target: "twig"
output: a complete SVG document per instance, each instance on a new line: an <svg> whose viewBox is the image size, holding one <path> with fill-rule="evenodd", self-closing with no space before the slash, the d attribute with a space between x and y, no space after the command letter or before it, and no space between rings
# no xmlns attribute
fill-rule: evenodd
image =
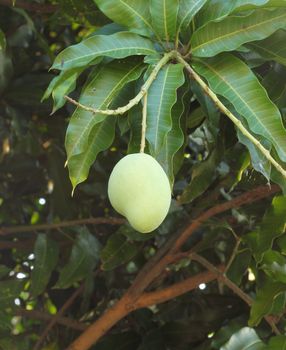
<svg viewBox="0 0 286 350"><path fill-rule="evenodd" d="M147 120L147 98L148 100L147 94L148 96L147 91L145 95L144 94L143 102L142 119L142 123L141 138L140 149L140 153L144 153L145 145L146 134Z"/></svg>
<svg viewBox="0 0 286 350"><path fill-rule="evenodd" d="M44 321L50 321L55 318L55 316L47 313L36 310L35 310L16 309L15 314L17 316L25 317L33 319L36 319ZM56 323L60 324L69 328L76 329L74 330L82 331L86 330L88 326L84 324L71 319L66 317L59 317L56 319Z"/></svg>
<svg viewBox="0 0 286 350"><path fill-rule="evenodd" d="M84 105L76 101L68 96L64 96L67 100L76 106L94 114L98 113L108 115L121 115L125 113L138 104L147 92L150 87L157 76L162 67L168 63L175 55L175 50L165 54L162 58L156 65L148 78L141 88L139 93L132 99L131 99L127 105L114 109L107 109L103 110L90 107Z"/></svg>
<svg viewBox="0 0 286 350"><path fill-rule="evenodd" d="M206 94L210 97L220 110L227 116L228 116L240 131L245 136L254 144L265 157L277 170L286 179L286 170L272 157L270 152L246 129L239 119L236 118L224 105L217 96L208 86L201 78L192 68L182 57L178 52L177 56L177 60L183 64L190 75L202 88Z"/></svg>
<svg viewBox="0 0 286 350"><path fill-rule="evenodd" d="M218 279L229 288L237 295L247 304L251 306L253 302L252 298L250 297L240 289L237 285L227 278L225 274L217 269L214 265L201 256L193 252L190 256L191 259L198 262L208 270L214 273L217 273ZM281 334L274 322L272 318L268 316L264 316L265 319L272 329L275 334L279 335Z"/></svg>
<svg viewBox="0 0 286 350"><path fill-rule="evenodd" d="M94 218L90 217L92 218L87 218L62 222L58 223L47 224L31 225L25 225L9 227L0 227L0 236L4 236L19 233L38 231L45 230L51 230L65 227L69 227L73 226L90 224L93 225L103 224L118 225L122 225L125 221L124 219L112 217L104 217Z"/></svg>
<svg viewBox="0 0 286 350"><path fill-rule="evenodd" d="M46 337L53 327L57 322L58 319L62 317L65 312L73 303L78 296L82 293L84 288L84 284L82 284L71 296L64 304L54 317L52 318L47 326L44 330L37 342L33 348L33 350L39 350L42 344Z"/></svg>
<svg viewBox="0 0 286 350"><path fill-rule="evenodd" d="M91 345L97 341L114 325L128 314L132 308L131 306L140 300L144 290L162 273L166 267L176 259L176 254L180 248L195 230L211 217L235 207L254 202L280 191L279 187L275 185L271 188L268 186L261 186L230 201L216 206L202 214L195 220L178 236L171 237L167 244L158 250L155 256L150 259L137 276L132 285L122 297L113 307L109 309L69 346L67 350L85 350L89 349Z"/></svg>
<svg viewBox="0 0 286 350"><path fill-rule="evenodd" d="M4 6L20 8L30 11L35 12L48 14L49 13L53 13L60 8L56 5L48 4L44 4L32 3L28 1L18 0L15 2L15 6L13 5L13 1L11 0L0 0L0 6Z"/></svg>

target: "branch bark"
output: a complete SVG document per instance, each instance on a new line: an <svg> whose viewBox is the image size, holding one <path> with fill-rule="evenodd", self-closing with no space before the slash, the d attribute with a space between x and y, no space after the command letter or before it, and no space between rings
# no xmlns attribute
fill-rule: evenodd
<svg viewBox="0 0 286 350"><path fill-rule="evenodd" d="M53 13L59 8L57 5L48 4L44 4L32 3L28 1L20 0L16 0L15 6L13 6L13 1L11 0L0 0L0 6L4 6L11 7L21 8L25 10L34 12L46 14Z"/></svg>
<svg viewBox="0 0 286 350"><path fill-rule="evenodd" d="M17 309L15 312L15 315L18 316L45 321L49 321L53 320L56 316L47 313L36 310ZM60 324L66 327L71 328L78 331L82 331L86 330L88 326L84 324L71 319L66 317L62 317L57 318L56 323Z"/></svg>
<svg viewBox="0 0 286 350"><path fill-rule="evenodd" d="M126 222L126 220L121 218L109 217L104 217L94 218L90 217L92 218L87 218L56 223L47 224L31 225L25 225L10 227L4 227L0 228L0 236L5 236L18 233L32 232L37 231L50 230L81 225L91 224L92 225L106 224L113 225L120 225Z"/></svg>
<svg viewBox="0 0 286 350"><path fill-rule="evenodd" d="M160 303L160 296L164 302L166 293L160 294L143 294L143 292L162 272L170 264L176 259L176 254L189 237L205 222L212 217L233 208L252 203L256 201L260 200L280 191L279 187L275 185L270 188L269 186L261 186L253 190L243 194L232 200L213 207L201 215L186 227L180 235L172 237L143 268L134 281L132 285L117 303L113 307L109 309L67 348L67 350L87 350L105 334L110 329L120 320L132 311L138 302L140 306L140 298L144 298L141 305L146 305L147 301ZM218 271L212 271L217 277ZM169 290L170 296L174 293Z"/></svg>

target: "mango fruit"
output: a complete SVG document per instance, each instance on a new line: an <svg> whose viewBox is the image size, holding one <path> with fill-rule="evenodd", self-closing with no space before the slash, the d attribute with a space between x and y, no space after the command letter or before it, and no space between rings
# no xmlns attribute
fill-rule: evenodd
<svg viewBox="0 0 286 350"><path fill-rule="evenodd" d="M169 181L167 176L160 164L150 155L143 153L130 154L122 158L115 166L110 176L108 184L108 194L111 204L116 211L126 217L132 227L136 230L142 233L147 233L156 229L163 221L168 213L171 201L171 190Z"/></svg>

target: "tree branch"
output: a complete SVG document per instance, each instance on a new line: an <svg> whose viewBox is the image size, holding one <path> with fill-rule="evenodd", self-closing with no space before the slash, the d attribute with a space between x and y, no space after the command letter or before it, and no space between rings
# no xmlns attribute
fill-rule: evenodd
<svg viewBox="0 0 286 350"><path fill-rule="evenodd" d="M44 321L49 321L53 320L56 316L47 313L35 310L16 309L15 314L16 316L27 317L27 318L36 319ZM66 317L61 317L57 318L56 323L60 324L69 328L71 328L79 331L83 331L87 329L87 325L84 324L71 319Z"/></svg>
<svg viewBox="0 0 286 350"><path fill-rule="evenodd" d="M0 6L4 6L11 7L21 8L25 10L44 14L53 13L60 8L56 5L48 4L44 4L32 3L28 1L20 0L16 0L15 5L13 5L13 1L11 0L0 0Z"/></svg>
<svg viewBox="0 0 286 350"><path fill-rule="evenodd" d="M84 288L84 284L82 284L69 298L64 304L54 317L52 318L47 326L44 330L40 337L33 348L33 350L38 350L40 349L43 342L47 336L48 334L54 326L63 315L67 309L71 306L77 297L83 292Z"/></svg>
<svg viewBox="0 0 286 350"><path fill-rule="evenodd" d="M121 115L125 113L138 104L147 92L150 87L157 76L162 67L168 63L175 55L175 50L165 54L162 58L156 65L148 78L141 88L138 94L132 99L131 99L127 105L113 109L115 110L109 109L102 110L86 106L78 102L67 96L64 97L70 102L78 107L83 109L94 114L98 113L108 115Z"/></svg>
<svg viewBox="0 0 286 350"><path fill-rule="evenodd" d="M240 289L237 285L227 278L225 274L217 269L216 267L207 260L201 256L195 253L191 253L190 256L191 259L198 262L208 270L214 273L217 273L217 278L230 289L237 295L247 304L251 307L251 306L253 302L252 298L250 297ZM281 334L277 327L270 316L263 316L266 321L270 326L275 334L279 335Z"/></svg>
<svg viewBox="0 0 286 350"><path fill-rule="evenodd" d="M104 224L117 225L121 225L127 221L121 218L109 217L104 217L94 218L90 217L92 218L87 218L56 223L47 224L33 225L26 225L10 227L4 227L0 228L0 236L5 236L18 233L30 232L37 231L46 230L50 230L67 227L82 225L90 224L95 225Z"/></svg>
<svg viewBox="0 0 286 350"><path fill-rule="evenodd" d="M134 281L132 285L117 303L113 307L109 309L81 335L69 346L67 350L87 350L105 334L110 329L120 320L133 310L133 305L140 301L142 295L152 304L156 300L159 304L158 294L151 294L155 292L143 294L143 292L162 272L170 264L176 259L176 253L195 230L202 225L205 221L218 214L233 208L252 203L280 191L279 187L275 185L270 188L267 186L261 186L238 197L232 200L216 206L208 210L202 214L183 230L182 234L172 236L165 246L159 249L155 256L150 259L139 273ZM218 271L212 271L217 276ZM142 305L146 305L143 298ZM160 297L164 297L165 293Z"/></svg>

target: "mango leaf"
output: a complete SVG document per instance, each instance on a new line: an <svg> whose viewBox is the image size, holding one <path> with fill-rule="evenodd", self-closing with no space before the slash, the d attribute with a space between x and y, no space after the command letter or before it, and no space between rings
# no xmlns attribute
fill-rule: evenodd
<svg viewBox="0 0 286 350"><path fill-rule="evenodd" d="M4 51L6 50L6 40L5 35L1 29L0 30L0 52L1 50Z"/></svg>
<svg viewBox="0 0 286 350"><path fill-rule="evenodd" d="M255 255L257 262L262 258L262 254L266 251L271 248L274 240L276 238L284 233L286 226L286 218L285 214L286 210L286 197L281 195L282 196L277 196L273 198L271 206L267 211L263 218L262 222L259 227L257 234L257 243L255 249Z"/></svg>
<svg viewBox="0 0 286 350"><path fill-rule="evenodd" d="M161 150L156 159L161 165L165 171L168 176L171 186L173 188L174 180L174 158L176 154L184 144L185 138L184 132L181 127L181 119L187 108L189 107L190 97L189 89L184 89L180 93L178 90L178 99L172 109L172 127L166 136L163 146Z"/></svg>
<svg viewBox="0 0 286 350"><path fill-rule="evenodd" d="M196 31L191 39L192 55L199 57L210 57L222 52L235 50L243 44L252 41L264 39L272 34L277 30L281 28L286 28L286 11L278 10L273 11L263 10L257 10L246 17L238 16L230 16L219 22L210 22Z"/></svg>
<svg viewBox="0 0 286 350"><path fill-rule="evenodd" d="M207 79L212 90L216 93L221 95L231 102L236 111L245 118L251 130L255 133L264 137L273 144L279 156L282 160L286 160L286 145L285 141L286 135L286 131L282 123L281 116L278 109L269 98L265 90L251 70L239 59L229 54L224 54L208 60L196 62L194 66L196 71Z"/></svg>
<svg viewBox="0 0 286 350"><path fill-rule="evenodd" d="M269 276L275 281L279 282L286 283L286 259L283 255L276 251L270 250L264 253L263 259L261 263L261 267L265 272L268 276Z"/></svg>
<svg viewBox="0 0 286 350"><path fill-rule="evenodd" d="M278 107L283 107L284 102L286 99L286 83L285 85L286 77L286 67L276 63L277 64L274 64L272 68L265 76L262 81L263 86L265 87L270 98Z"/></svg>
<svg viewBox="0 0 286 350"><path fill-rule="evenodd" d="M217 0L210 0L203 9L202 12L200 12L198 20L201 25L207 22L215 20L215 21L219 21L227 16L232 13L237 13L245 11L253 10L259 8L263 8L285 6L285 0L237 0L233 1Z"/></svg>
<svg viewBox="0 0 286 350"><path fill-rule="evenodd" d="M152 21L152 25L157 35L164 41L170 42L176 37L177 20L179 5L179 0L150 0L150 10Z"/></svg>
<svg viewBox="0 0 286 350"><path fill-rule="evenodd" d="M286 350L286 336L282 335L280 335L271 338L268 344L267 350Z"/></svg>
<svg viewBox="0 0 286 350"><path fill-rule="evenodd" d="M264 58L268 60L273 60L285 66L286 66L286 49L285 45L286 37L286 31L282 30L278 30L272 35L266 39L260 41L256 41L249 44L247 46L259 54Z"/></svg>
<svg viewBox="0 0 286 350"><path fill-rule="evenodd" d="M101 266L103 270L112 270L121 265L129 261L138 253L140 248L139 244L135 242L131 242L122 232L117 232L111 236L108 240L106 246L102 250L100 256L101 256L102 266Z"/></svg>
<svg viewBox="0 0 286 350"><path fill-rule="evenodd" d="M222 350L256 350L265 349L265 345L264 344L257 335L254 329L252 329L248 327L245 327L240 330L232 335L230 339L224 346L219 349Z"/></svg>
<svg viewBox="0 0 286 350"><path fill-rule="evenodd" d="M178 22L178 32L183 31L185 31L190 24L192 20L197 13L204 5L207 1L208 0L181 0L179 5Z"/></svg>
<svg viewBox="0 0 286 350"><path fill-rule="evenodd" d="M33 269L31 277L31 287L30 291L33 296L37 296L41 294L45 289L49 281L51 274L53 270L56 266L58 261L59 252L59 248L57 243L49 238L47 234L39 234L35 243L34 251L35 257L34 269Z"/></svg>
<svg viewBox="0 0 286 350"><path fill-rule="evenodd" d="M71 70L62 71L61 74L53 78L43 96L42 101L46 100L51 95L52 95L54 102L52 113L54 113L66 103L65 95L67 95L75 89L76 85L76 81L78 77L84 69L84 68L69 69Z"/></svg>
<svg viewBox="0 0 286 350"><path fill-rule="evenodd" d="M232 280L235 284L240 285L242 279L250 263L251 259L251 252L249 249L245 249L239 252L238 252L233 261L230 267L227 272L227 277Z"/></svg>
<svg viewBox="0 0 286 350"><path fill-rule="evenodd" d="M149 10L149 0L94 0L97 5L104 14L115 22L119 24L123 25L129 28L134 32L144 35L150 36L153 32L153 30L151 22L151 18Z"/></svg>
<svg viewBox="0 0 286 350"><path fill-rule="evenodd" d="M63 268L60 272L59 280L53 288L58 288L65 289L69 287L74 283L84 278L91 273L98 263L101 246L98 240L84 227L82 227L73 245L70 257L68 262Z"/></svg>
<svg viewBox="0 0 286 350"><path fill-rule="evenodd" d="M179 199L180 204L190 203L191 202L205 192L206 190L211 184L217 176L217 167L219 160L219 153L216 148L209 156L207 159L193 166L192 173L192 177L190 182L184 190L182 194Z"/></svg>
<svg viewBox="0 0 286 350"><path fill-rule="evenodd" d="M82 182L87 178L90 167L95 160L99 152L109 147L113 141L116 116L107 116L100 114L94 114L86 111L78 107L73 114L68 127L66 137L66 147L68 158L68 166L71 180L74 189L80 182ZM119 67L115 61L101 68L83 91L80 98L80 102L86 105L104 109L114 106L114 101L119 95L125 85L139 77L144 69L144 64L133 59L121 63Z"/></svg>
<svg viewBox="0 0 286 350"><path fill-rule="evenodd" d="M185 78L182 64L170 64L161 69L156 79L151 86L148 92L147 101L147 128L146 137L149 143L150 151L151 155L155 157L158 155L164 143L166 136L172 127L172 121L171 110L177 99L177 89L184 84Z"/></svg>
<svg viewBox="0 0 286 350"><path fill-rule="evenodd" d="M103 56L117 58L117 59L135 55L146 55L155 53L152 42L148 39L142 37L136 34L128 32L120 32L110 35L96 35L84 40L78 44L69 47L62 51L56 58L52 67L54 69L65 70L85 66L91 63L95 58Z"/></svg>
<svg viewBox="0 0 286 350"><path fill-rule="evenodd" d="M278 282L273 282L273 280L269 280L264 283L262 288L258 289L256 296L256 298L253 303L251 307L250 317L249 322L249 326L253 327L259 324L263 317L271 312L273 305L275 300L278 296L280 294L286 290L286 285L282 283Z"/></svg>
<svg viewBox="0 0 286 350"><path fill-rule="evenodd" d="M6 307L10 307L11 308L15 306L14 301L14 299L19 297L21 292L23 289L23 281L15 280L6 280L0 282L0 309L2 310L6 308Z"/></svg>

